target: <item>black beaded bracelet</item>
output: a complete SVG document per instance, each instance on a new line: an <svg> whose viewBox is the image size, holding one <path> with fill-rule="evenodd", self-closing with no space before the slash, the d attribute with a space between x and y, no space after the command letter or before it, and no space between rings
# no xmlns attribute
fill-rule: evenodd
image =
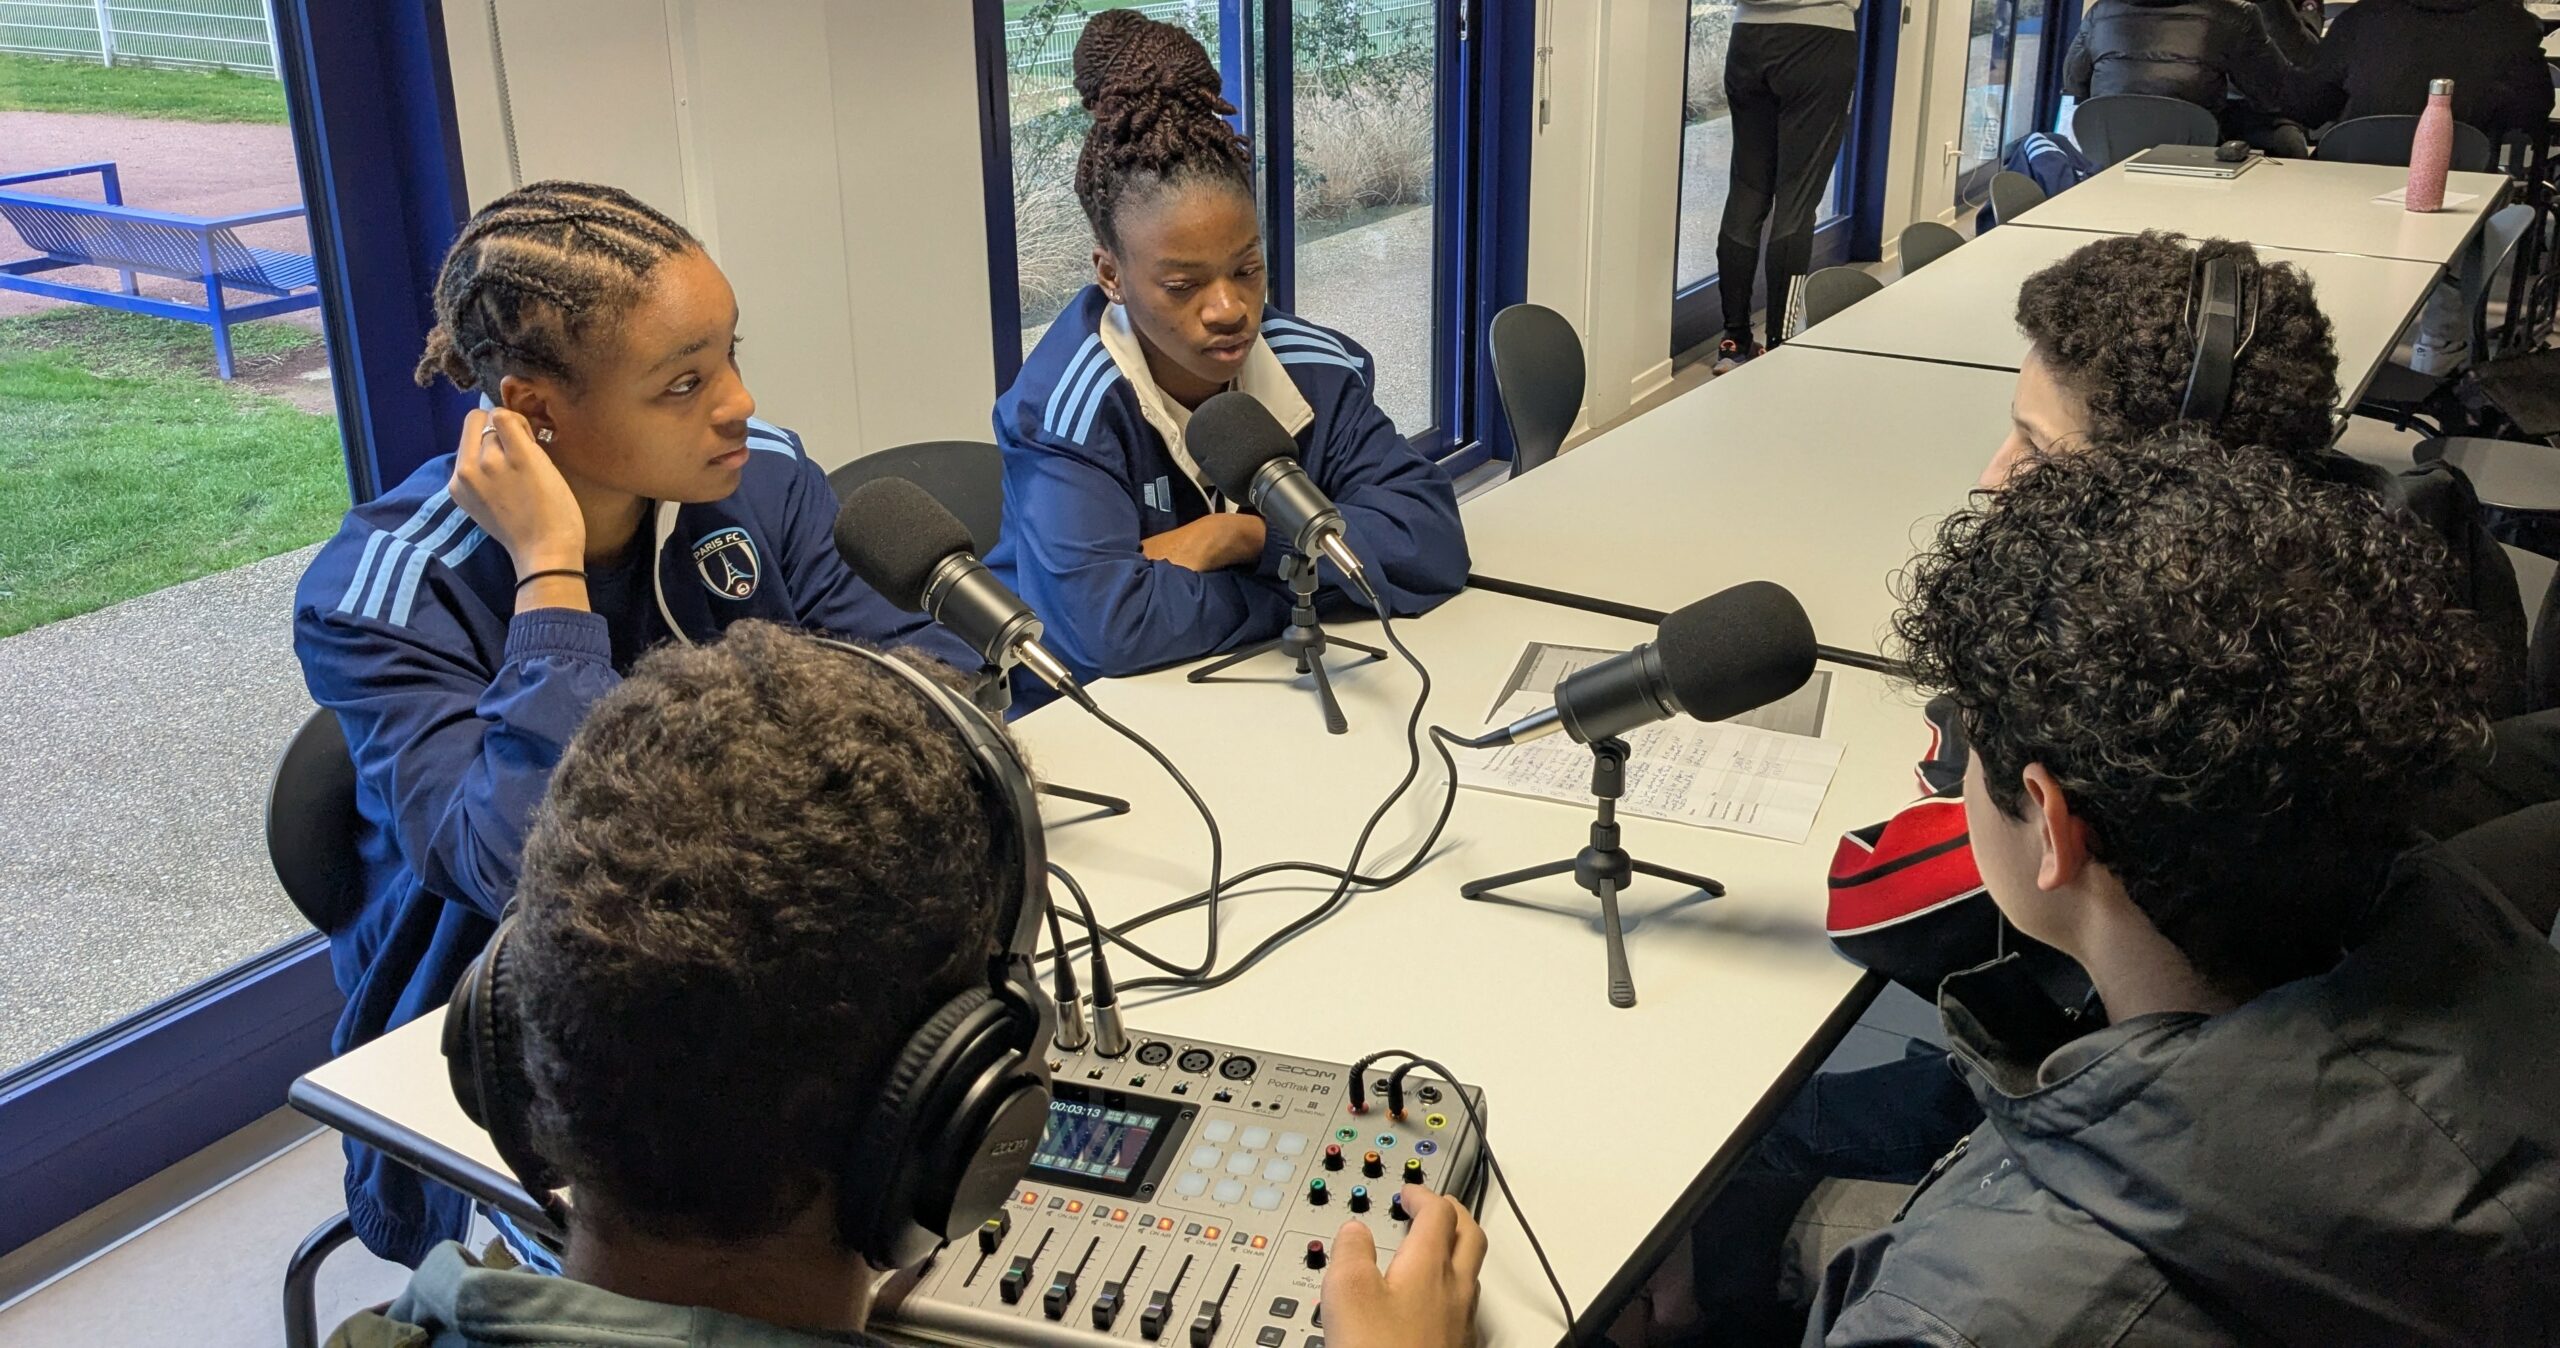
<svg viewBox="0 0 2560 1348"><path fill-rule="evenodd" d="M537 571L519 578L515 588L520 591L524 586L538 580L549 577L570 577L585 580L587 575L582 569L568 568L556 568Z"/></svg>

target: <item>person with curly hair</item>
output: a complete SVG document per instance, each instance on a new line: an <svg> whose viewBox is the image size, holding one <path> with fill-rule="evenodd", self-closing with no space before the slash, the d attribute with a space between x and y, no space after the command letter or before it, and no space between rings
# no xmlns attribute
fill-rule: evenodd
<svg viewBox="0 0 2560 1348"><path fill-rule="evenodd" d="M526 843L506 973L492 994L509 998L524 1066L526 1143L570 1184L566 1250L557 1277L475 1259L456 1242L434 1247L397 1301L343 1325L333 1346L626 1348L640 1344L783 1348L882 1344L865 1332L881 1275L848 1240L838 1177L918 1025L987 977L1011 852L997 832L1014 828L979 783L957 729L892 672L769 623L745 622L711 645L657 649L594 706L561 758ZM1327 1336L1348 1348L1468 1348L1484 1236L1461 1204L1415 1187L1404 1195L1414 1220L1386 1278L1372 1260L1337 1259L1322 1293Z"/></svg>
<svg viewBox="0 0 2560 1348"><path fill-rule="evenodd" d="M2086 970L2103 1016L2075 1018L2039 1000L2014 955L1947 979L1939 997L1956 1071L1987 1119L1916 1191L1897 1222L1843 1250L1828 1267L1805 1339L1842 1348L1893 1343L2515 1343L2543 1341L2560 1319L2548 1255L2560 1238L2560 1081L2540 1065L2560 1035L2560 960L2544 934L2560 879L2560 829L2501 827L2430 844L2405 825L2406 804L2485 740L2479 635L2453 602L2440 543L2363 492L2302 473L2274 456L2185 434L2034 459L2003 491L1948 519L1907 576L1895 643L1916 684L1953 701L1972 748L1963 799L1978 865L2004 918Z"/></svg>
<svg viewBox="0 0 2560 1348"><path fill-rule="evenodd" d="M1215 489L1185 441L1192 411L1219 391L1240 390L1259 400L1296 439L1306 472L1343 512L1350 547L1364 560L1386 606L1400 616L1429 610L1461 588L1469 560L1448 473L1412 447L1373 400L1374 360L1350 337L1269 306L1249 147L1225 119L1233 115L1205 49L1184 30L1130 10L1103 10L1088 21L1074 51L1075 86L1093 119L1077 165L1076 190L1093 229L1095 278L1054 321L994 410L1006 470L1003 538L987 562L1045 618L1052 648L1082 676L1130 674L1279 636L1293 601L1277 576L1291 540ZM1319 575L1328 606L1353 597L1328 564Z"/></svg>
<svg viewBox="0 0 2560 1348"><path fill-rule="evenodd" d="M436 318L416 375L484 395L455 448L351 511L299 580L293 640L312 699L335 715L356 770L362 901L329 929L333 972L347 999L332 1038L341 1053L443 1004L514 889L525 831L560 751L580 722L649 645L713 639L729 623L757 617L878 643L906 643L974 670L975 652L921 615L900 612L851 573L833 545L834 495L795 434L759 418L737 361L738 304L720 268L680 224L619 189L552 180L505 193L471 216L450 248L431 297ZM347 1204L359 1237L378 1256L410 1264L469 1221L462 1195L350 1142Z"/></svg>

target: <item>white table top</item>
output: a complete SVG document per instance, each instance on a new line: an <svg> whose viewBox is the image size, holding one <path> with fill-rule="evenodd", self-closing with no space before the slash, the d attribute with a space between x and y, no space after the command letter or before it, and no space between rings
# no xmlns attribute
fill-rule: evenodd
<svg viewBox="0 0 2560 1348"><path fill-rule="evenodd" d="M1804 603L1822 642L1857 650L1876 651L1894 604L1888 578L1905 564L1933 520L1959 507L2008 432L2014 373L1789 345L1597 437L1529 474L1483 494L1463 507L1474 574L1664 612L1749 578L1785 584Z"/></svg>
<svg viewBox="0 0 2560 1348"><path fill-rule="evenodd" d="M2105 234L2059 229L1995 229L1797 336L1795 345L2016 370L2023 361L2028 343L2015 324L2015 298L2027 277ZM2343 405L2354 406L2364 386L2389 355L2443 269L2420 261L2259 247L2263 260L2297 265L2311 277L2319 304L2335 324Z"/></svg>
<svg viewBox="0 0 2560 1348"><path fill-rule="evenodd" d="M2234 180L2213 180L2130 172L2119 164L2023 213L2014 224L2124 234L2150 228L2174 229L2193 236L2242 238L2261 245L2407 259L2442 265L2449 263L2500 199L2508 179L2496 174L2450 173L2446 192L2471 194L2474 200L2430 214L2416 214L2372 198L2406 185L2406 168L2266 158Z"/></svg>
<svg viewBox="0 0 2560 1348"><path fill-rule="evenodd" d="M1623 901L1639 1006L1622 1012L1606 1004L1595 904L1566 877L1520 889L1517 898L1553 909L1459 899L1462 881L1574 853L1587 840L1583 808L1464 790L1434 857L1402 886L1364 895L1230 985L1207 994L1129 998L1131 1031L1203 1038L1344 1060L1393 1045L1432 1055L1486 1090L1491 1140L1579 1311L1684 1227L1683 1194L1802 1055L1814 1062L1863 1005L1861 976L1823 941L1826 867L1838 833L1883 817L1907 799L1921 735L1913 697L1873 674L1833 669L1824 731L1847 751L1808 841L1793 844L1640 819L1625 820L1625 844L1637 857L1717 876L1730 893L1713 901L1643 878ZM1097 700L1153 737L1192 777L1225 829L1230 870L1290 856L1341 864L1358 825L1405 769L1402 727L1418 680L1397 660L1348 670L1337 678L1353 733L1323 735L1312 695L1283 681L1189 685L1175 672L1098 685ZM1137 807L1130 817L1094 819L1053 801L1049 846L1109 921L1193 891L1203 874L1206 836L1174 787L1139 751L1063 703L1023 719L1016 732L1043 771L1062 783L1126 795ZM1472 730L1528 639L1618 648L1648 638L1647 627L1574 610L1474 590L1399 630L1436 676L1426 720ZM497 1159L448 1097L432 1016L310 1073L302 1093L333 1098L494 1169ZM1556 1342L1562 1319L1515 1223L1490 1193L1482 1214L1493 1237L1480 1323L1493 1348ZM1311 878L1272 878L1229 900L1222 949L1234 954L1323 898ZM1439 760L1425 744L1425 775L1379 832L1361 869L1375 875L1409 854L1439 807ZM1195 959L1204 929L1194 913L1140 932L1139 941L1169 959ZM1123 983L1145 971L1125 955L1112 965ZM1373 624L1349 624L1339 635L1374 642Z"/></svg>

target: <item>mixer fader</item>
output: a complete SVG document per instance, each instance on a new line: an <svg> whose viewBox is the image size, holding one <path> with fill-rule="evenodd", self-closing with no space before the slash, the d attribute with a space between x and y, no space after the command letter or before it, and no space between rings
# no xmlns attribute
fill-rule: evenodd
<svg viewBox="0 0 2560 1348"><path fill-rule="evenodd" d="M1365 1106L1355 1113L1350 1066L1207 1043L1141 1037L1122 1057L1060 1052L1053 1063L1056 1096L1030 1172L1005 1208L970 1240L945 1248L881 1327L911 1334L999 1344L1158 1343L1180 1348L1324 1348L1318 1294L1335 1235L1346 1219L1367 1224L1384 1262L1402 1239L1406 1214L1397 1196L1408 1182L1473 1201L1482 1185L1480 1140L1456 1089L1483 1107L1480 1094L1417 1073L1404 1084L1402 1117L1391 1115L1386 1089L1393 1060L1365 1072Z"/></svg>

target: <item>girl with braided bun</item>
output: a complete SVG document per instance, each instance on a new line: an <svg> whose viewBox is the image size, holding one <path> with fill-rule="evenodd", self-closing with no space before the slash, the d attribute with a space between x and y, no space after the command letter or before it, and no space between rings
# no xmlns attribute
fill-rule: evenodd
<svg viewBox="0 0 2560 1348"><path fill-rule="evenodd" d="M1292 602L1278 575L1290 541L1217 493L1184 440L1193 410L1219 391L1240 390L1259 400L1296 439L1301 464L1344 514L1349 544L1365 561L1382 600L1397 615L1423 612L1458 591L1468 562L1450 477L1402 437L1372 397L1373 360L1350 338L1268 306L1250 146L1229 125L1218 73L1199 42L1180 29L1127 9L1094 14L1074 51L1075 85L1094 121L1077 163L1076 188L1095 235L1095 280L1067 305L998 402L994 418L1005 461L1005 533L989 564L1045 618L1050 646L1083 676L1120 674L1188 660L1280 635ZM1320 574L1328 604L1351 594L1329 565Z"/></svg>
<svg viewBox="0 0 2560 1348"><path fill-rule="evenodd" d="M758 419L737 363L737 302L721 271L684 227L618 189L547 181L501 196L469 220L441 267L419 383L441 377L484 396L453 455L427 462L396 488L354 509L299 582L294 639L312 697L336 715L356 770L361 903L332 924L332 966L347 1000L332 1041L341 1052L443 1004L512 893L529 818L572 731L649 645L710 640L739 619L759 618L880 644L903 642L974 669L977 658L952 635L894 607L851 574L831 543L836 502L795 434ZM376 1254L412 1264L440 1240L462 1236L469 1215L462 1196L351 1144L347 1195L357 1233ZM751 802L704 802L706 809L751 808Z"/></svg>

